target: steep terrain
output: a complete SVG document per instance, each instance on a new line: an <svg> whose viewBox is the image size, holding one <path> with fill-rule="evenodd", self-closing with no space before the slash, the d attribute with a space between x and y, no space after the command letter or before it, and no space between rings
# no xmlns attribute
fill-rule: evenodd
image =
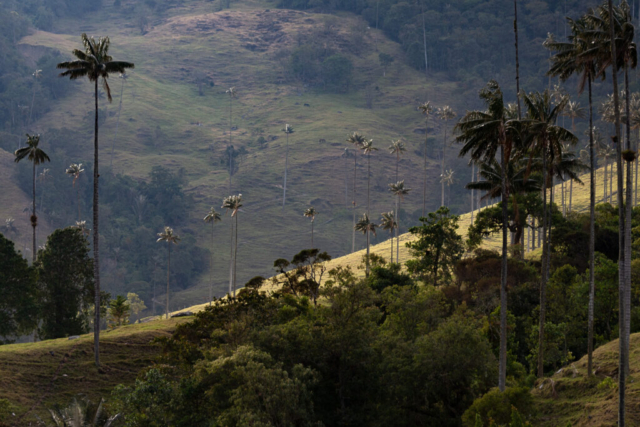
<svg viewBox="0 0 640 427"><path fill-rule="evenodd" d="M382 33L366 27L360 18L348 14L337 17L305 12L264 8L266 2L244 1L233 4L233 9L213 13L207 3L189 2L171 9L143 35L125 12L127 1L118 9L106 3L101 14L89 15L80 23L69 19L58 24L58 33L35 31L20 42L33 57L55 48L65 55L80 45L79 32L111 36L113 57L137 63L123 87L116 75L110 80L114 101L108 107L101 131L101 155L103 168L111 163L111 144L115 144L113 172L144 180L153 166L162 165L175 173L182 168L187 182L185 188L195 201L187 224L178 228L177 233L194 235L201 246L209 248L209 236L201 220L211 205L219 210L223 197L240 192L245 201L239 220L238 279L239 284L258 274L270 276L272 261L289 256L310 245L310 224L301 212L311 204L320 212L316 222L316 245L336 257L351 250L353 160L341 157L348 145L345 141L350 132L359 131L373 139L379 150L371 156L371 216L377 220L380 212L392 210L393 202L386 185L395 180L395 158L386 151L392 139L402 138L408 148L399 165L399 175L413 190L403 206L403 224L414 224L422 211L422 147L424 143L424 120L415 107L429 98L437 107L449 103L461 114L462 104L454 101L454 83L432 79L404 64L399 45L386 39ZM306 39L321 39L325 48L343 54L354 63L353 77L349 87L330 91L300 83L285 72L286 53ZM54 129L79 129L90 142L91 87L86 81L72 84L73 92L37 122L36 129L44 135L44 147L50 147L46 135ZM229 221L227 216L216 228L214 283L218 296L228 287ZM443 124L432 118L429 133L438 139L432 141L428 169L429 190L427 208L432 211L439 203L439 164L436 151L442 140ZM228 170L222 159L229 140L229 98L224 92L234 86L239 96L233 103L233 141L235 149L247 149L229 188ZM199 290L190 290L174 298L178 307L194 304L206 297L209 273L201 275ZM366 210L366 163L359 154L357 177L357 216ZM281 130L287 122L295 127L289 143L289 169L286 207L282 208L285 138ZM79 145L71 161L91 161L91 143ZM3 198L3 214L17 217L22 204ZM381 51L397 59L383 71L378 58ZM117 115L121 90L123 103L118 126ZM155 229L148 236L148 245L155 245ZM364 237L357 236L356 249L364 247ZM26 234L25 224L18 224L18 236ZM104 276L114 275L106 261ZM108 245L103 252L108 261L111 256ZM452 148L448 158L456 158ZM452 159L452 165L465 164ZM376 241L387 238L382 233Z"/></svg>

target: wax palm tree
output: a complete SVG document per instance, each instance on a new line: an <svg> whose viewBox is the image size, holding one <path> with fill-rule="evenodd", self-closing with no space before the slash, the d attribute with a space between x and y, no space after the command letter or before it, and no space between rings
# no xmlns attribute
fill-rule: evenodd
<svg viewBox="0 0 640 427"><path fill-rule="evenodd" d="M29 124L33 123L32 122L32 116L35 100L36 91L37 87L37 82L41 77L42 70L40 69L36 69L34 73L32 73L33 78L34 76L33 90L32 101L29 113Z"/></svg>
<svg viewBox="0 0 640 427"><path fill-rule="evenodd" d="M351 157L351 153L348 148L344 148L344 150L342 154L341 153L341 158L344 158L345 162L344 164L345 168L344 182L345 188L345 208L348 207L348 158Z"/></svg>
<svg viewBox="0 0 640 427"><path fill-rule="evenodd" d="M127 69L134 68L134 64L122 61L114 61L109 54L110 41L108 37L101 37L96 41L93 37L89 38L86 34L81 34L84 50L75 49L72 53L77 59L73 61L59 63L56 68L68 70L60 74L60 76L67 76L72 80L87 77L89 81L94 83L94 99L95 103L94 134L93 195L93 244L94 256L93 260L95 303L94 340L95 364L99 366L100 289L99 236L99 143L98 135L99 125L98 116L99 112L98 103L98 85L100 81L111 103L111 94L107 79L111 73L123 73Z"/></svg>
<svg viewBox="0 0 640 427"><path fill-rule="evenodd" d="M285 164L284 178L283 193L283 208L284 210L286 200L287 180L288 162L289 140L289 135L294 133L294 128L287 123L282 130L286 136L286 141Z"/></svg>
<svg viewBox="0 0 640 427"><path fill-rule="evenodd" d="M207 214L203 219L205 223L211 223L211 254L210 277L210 290L209 295L210 307L213 299L213 276L214 254L214 226L216 222L221 222L222 218L220 213L216 211L214 207L211 207L209 212Z"/></svg>
<svg viewBox="0 0 640 427"><path fill-rule="evenodd" d="M391 154L395 154L396 158L396 176L395 178L397 182L398 180L399 168L399 161L400 155L406 151L404 144L401 140L393 140L390 146L389 147L389 151Z"/></svg>
<svg viewBox="0 0 640 427"><path fill-rule="evenodd" d="M445 159L447 140L447 122L452 119L456 117L456 114L450 106L445 106L437 110L437 115L439 119L445 122L444 130L444 136L442 152L441 175L444 175L445 171ZM445 184L446 183L442 182L441 193L441 205L444 206L445 204Z"/></svg>
<svg viewBox="0 0 640 427"><path fill-rule="evenodd" d="M428 121L430 116L434 111L433 105L428 101L419 106L418 109L421 111L425 118L425 143L423 153L423 201L422 216L424 217L426 214L426 199L427 177L427 160L428 138Z"/></svg>
<svg viewBox="0 0 640 427"><path fill-rule="evenodd" d="M82 167L82 163L77 164L72 164L66 169L66 173L73 178L72 184L75 189L76 184L80 176L84 171ZM80 213L80 188L79 183L76 189L77 202L78 214L78 221L80 221L81 214Z"/></svg>
<svg viewBox="0 0 640 427"><path fill-rule="evenodd" d="M440 176L441 183L445 184L447 187L449 196L448 203L450 203L450 187L454 182L455 181L454 177L455 171L451 170L452 169L448 169Z"/></svg>
<svg viewBox="0 0 640 427"><path fill-rule="evenodd" d="M367 251L366 256L366 277L370 276L369 275L370 267L370 233L373 233L374 237L376 234L376 229L377 225L375 223L371 222L367 213L364 213L360 220L356 223L355 230L361 232L366 235L366 241L367 245L366 247Z"/></svg>
<svg viewBox="0 0 640 427"><path fill-rule="evenodd" d="M501 89L496 81L490 81L480 93L480 97L487 107L487 111L469 111L455 127L459 133L457 141L463 144L460 154L461 158L469 154L473 161L486 163L494 159L499 150L502 170L506 169L505 165L512 159L514 144L518 142L521 124L517 119L508 118ZM499 362L499 389L503 391L506 387L507 321L507 225L508 218L506 174L502 173L503 182L501 195L502 203L503 231L500 300L500 339Z"/></svg>
<svg viewBox="0 0 640 427"><path fill-rule="evenodd" d="M507 194L510 195L514 218L515 232L514 241L519 243L524 231L524 224L527 218L520 218L520 211L517 196L523 194L540 192L542 188L541 182L537 176L529 176L531 168L527 161L521 160L514 160L507 164L506 176ZM478 180L469 183L464 187L470 190L476 190L486 192L480 200L489 200L501 197L503 183L502 176L503 174L501 164L494 158L487 162L479 164Z"/></svg>
<svg viewBox="0 0 640 427"><path fill-rule="evenodd" d="M229 293L236 297L236 275L238 240L238 212L243 205L242 202L242 194L226 197L223 201L222 208L226 209L230 213L232 218L235 217L235 240L234 251L231 261L232 268L231 273L231 277Z"/></svg>
<svg viewBox="0 0 640 427"><path fill-rule="evenodd" d="M389 184L389 191L396 196L395 216L396 220L396 247L397 251L396 256L396 262L400 264L399 253L399 205L401 201L404 201L404 197L412 190L409 188L405 187L404 179L395 183Z"/></svg>
<svg viewBox="0 0 640 427"><path fill-rule="evenodd" d="M225 92L229 98L229 141L228 150L232 145L232 135L233 127L232 122L233 100L237 98L237 92L235 88L236 87L232 87ZM232 180L233 168L232 163L233 165L233 157L230 153L229 158L229 187L228 189L231 193Z"/></svg>
<svg viewBox="0 0 640 427"><path fill-rule="evenodd" d="M304 211L303 216L311 219L311 249L314 249L314 223L317 212L315 208L314 207L310 207Z"/></svg>
<svg viewBox="0 0 640 427"><path fill-rule="evenodd" d="M538 362L538 377L542 378L544 374L543 354L544 348L544 332L546 309L546 285L549 277L550 263L549 240L551 215L551 206L553 202L553 170L550 166L555 158L560 158L562 154L562 143L567 142L573 144L577 143L577 138L569 131L555 124L560 114L565 108L568 101L566 96L553 105L550 92L547 90L542 93L537 92L523 95L523 99L528 111L528 130L530 137L530 156L540 156L542 165L541 170L543 178L543 243L542 266L542 276L540 288L540 312ZM551 202L547 204L547 188L550 188Z"/></svg>
<svg viewBox="0 0 640 427"><path fill-rule="evenodd" d="M367 158L368 167L367 182L367 214L369 214L370 208L370 159L371 153L377 151L378 148L373 147L373 140L369 140L365 139L365 140L360 147L364 154Z"/></svg>
<svg viewBox="0 0 640 427"><path fill-rule="evenodd" d="M390 255L390 260L393 264L394 254L393 256L394 250L394 241L393 236L394 230L398 227L395 218L394 211L389 212L383 213L381 215L381 223L379 226L384 230L389 231L390 235L390 243L391 241L390 250L391 248Z"/></svg>
<svg viewBox="0 0 640 427"><path fill-rule="evenodd" d="M569 101L565 107L564 116L571 118L571 127L572 133L576 134L575 119L585 119L586 115L585 109L581 106L579 102ZM573 180L570 181L569 196L569 202L568 211L570 212L572 209L573 182Z"/></svg>
<svg viewBox="0 0 640 427"><path fill-rule="evenodd" d="M176 235L171 227L166 226L163 232L157 234L158 236L157 242L166 242L168 250L167 269L167 280L166 303L165 311L166 313L166 317L168 320L170 309L169 311L170 285L170 265L171 245L178 243L180 239L178 235Z"/></svg>
<svg viewBox="0 0 640 427"><path fill-rule="evenodd" d="M36 246L36 229L37 225L36 204L36 166L50 161L49 156L39 147L40 139L40 135L31 135L27 134L27 139L26 146L15 151L15 162L17 163L25 159L29 160L32 164L32 214L30 219L33 230L32 249L32 261L35 262L37 249Z"/></svg>
<svg viewBox="0 0 640 427"><path fill-rule="evenodd" d="M357 170L357 152L362 146L366 140L364 136L356 132L348 137L347 142L354 146L354 164L353 195L352 207L353 219L352 244L352 252L355 252L355 236L356 214L356 205L357 207L356 198Z"/></svg>

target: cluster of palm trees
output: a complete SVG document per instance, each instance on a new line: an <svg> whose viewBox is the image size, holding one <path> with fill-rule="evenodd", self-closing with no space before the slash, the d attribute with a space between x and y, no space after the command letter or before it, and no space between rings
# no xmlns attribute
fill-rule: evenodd
<svg viewBox="0 0 640 427"><path fill-rule="evenodd" d="M585 168L579 158L588 160L590 172L590 233L589 252L590 275L588 321L588 376L593 374L592 360L595 284L594 279L596 142L594 138L592 84L596 78L604 79L607 69L611 72L613 86L611 99L604 111L616 129L612 141L615 151L617 175L617 204L619 211L620 364L619 369L619 425L625 425L625 387L628 370L630 320L630 272L631 250L632 169L637 155L631 146L630 128L634 125L630 109L631 99L628 83L629 69L636 67L637 57L631 11L625 0L614 7L611 0L607 1L576 20L567 19L572 32L566 41L557 41L551 34L544 44L553 53L549 75L558 77L563 81L577 74L579 83L578 92L582 92L587 86L589 97L589 151L578 157L568 149L577 143L575 132L575 119L586 115L578 103L571 103L566 96L554 97L550 90L527 94L519 92L517 109L505 105L501 89L495 81L490 82L479 94L487 109L468 112L456 126L458 142L463 145L459 156L470 155L472 162L477 163L484 178L493 178L493 185L488 181L472 183L468 187L492 192L493 197L499 189L502 205L502 269L500 293L500 325L499 388L503 391L506 385L507 313L507 229L508 219L507 202L515 203L518 193L538 190L538 185L526 184L531 170L538 171L543 195L542 236L543 246L540 297L538 376L543 376L543 352L546 300L546 286L549 276L550 262L549 235L551 228L550 208L553 202L553 191L549 191L551 200L547 200L547 189L552 189L554 177L566 177L576 182L578 173ZM558 125L558 118L563 115L570 118L572 131ZM618 74L623 70L625 89L620 97ZM526 114L522 117L520 101L524 103ZM626 136L621 133L621 123L626 124ZM619 98L625 98L624 113ZM495 181L498 175L500 179L499 186Z"/></svg>
<svg viewBox="0 0 640 427"><path fill-rule="evenodd" d="M376 229L378 225L371 220L370 213L370 181L371 175L370 162L371 154L378 150L373 144L373 140L367 138L358 132L355 132L348 137L347 142L354 146L354 182L352 207L353 211L353 221L352 252L355 252L355 232L358 231L366 235L366 256L365 260L366 268L366 276L368 277L370 270L370 234L376 235ZM400 242L398 237L399 223L399 204L409 192L411 190L405 187L404 180L399 180L399 165L400 157L406 150L403 142L399 140L393 140L389 148L389 152L396 157L396 182L389 184L389 190L395 197L395 210L381 214L381 222L380 227L389 231L392 237L391 242L392 253L391 257L393 260L393 232L395 229L396 235L396 241ZM356 211L357 205L356 201L357 187L357 152L360 151L367 157L367 199L366 210L356 222ZM399 242L397 245L396 262L399 262Z"/></svg>

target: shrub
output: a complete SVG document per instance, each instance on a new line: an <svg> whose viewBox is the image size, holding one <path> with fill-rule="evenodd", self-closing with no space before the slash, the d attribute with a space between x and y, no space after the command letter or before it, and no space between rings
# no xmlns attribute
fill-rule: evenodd
<svg viewBox="0 0 640 427"><path fill-rule="evenodd" d="M488 426L491 420L499 425L505 425L512 421L514 409L525 418L533 412L532 401L532 397L528 389L523 387L513 387L501 392L496 387L481 397L475 400L462 416L462 421L464 426L473 427L476 425L476 419L479 414L483 424Z"/></svg>

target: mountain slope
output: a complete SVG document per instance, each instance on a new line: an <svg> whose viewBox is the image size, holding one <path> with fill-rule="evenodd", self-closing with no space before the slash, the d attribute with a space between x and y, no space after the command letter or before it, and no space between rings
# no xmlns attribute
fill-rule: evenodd
<svg viewBox="0 0 640 427"><path fill-rule="evenodd" d="M364 25L359 18L347 14L338 17L287 10L265 10L263 2L234 2L234 9L211 13L199 2L186 2L155 22L144 36L122 12L107 4L100 15L90 16L79 26L77 21L67 20L59 27L111 36L113 57L137 63L125 85L112 170L144 180L154 165L162 165L175 172L183 168L187 191L195 200L189 219L177 232L194 235L202 247L209 247L208 233L202 229L202 218L211 205L218 209L225 195L242 192L245 204L240 216L238 262L239 284L258 274L270 276L273 259L290 256L309 245L310 225L301 212L312 203L320 213L316 222L316 245L336 256L349 252L351 247L352 159L342 159L348 133L358 130L374 140L380 151L371 156L371 217L394 207L386 185L395 180L395 158L386 152L391 139L403 138L409 149L400 162L400 179L405 179L413 192L404 205L404 224L414 223L422 211L421 180L424 122L415 107L427 98L439 106L455 99L453 82L425 79L423 74L403 64L400 46ZM283 68L288 53L304 40L321 38L326 49L341 53L353 61L354 73L348 90L327 91L293 80ZM73 84L73 92L39 120L36 127L45 134L52 129L81 129L88 141L92 132L87 118L93 107L90 84L80 82ZM78 35L37 31L20 41L31 53L43 48L60 50L64 55L80 45ZM235 85L239 95L233 106L233 146L247 149L230 189L226 164L220 164L229 141L229 100L224 90ZM122 82L111 78L114 103L107 106L106 120L101 129L101 155L103 167L110 163ZM216 292L219 296L226 288L229 254L227 217L217 229L214 278ZM281 130L287 122L297 130L290 138L288 195L286 207L282 209L282 180L284 169L285 139ZM366 163L359 155L357 177L357 215L364 213L366 200ZM439 201L439 164L430 158L428 171L430 186L428 209L434 209ZM174 297L178 305L194 304L208 293L196 291ZM397 58L384 74L377 55L383 51ZM91 160L91 144L85 143L73 155L78 159ZM436 136L444 130L442 123L432 120L430 135ZM199 282L205 290L209 275L204 273ZM103 254L109 258L109 247L116 246L107 240ZM364 237L357 236L357 249L364 247ZM435 147L432 142L430 157L436 158ZM154 233L149 234L149 245L154 244ZM106 266L104 276L114 275ZM367 109L367 96L374 106Z"/></svg>

